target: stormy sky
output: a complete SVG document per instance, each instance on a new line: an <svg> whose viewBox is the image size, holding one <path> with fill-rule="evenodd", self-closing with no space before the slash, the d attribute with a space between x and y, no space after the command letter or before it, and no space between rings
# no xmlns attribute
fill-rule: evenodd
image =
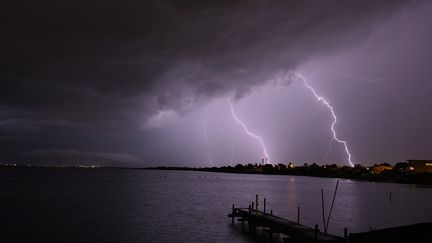
<svg viewBox="0 0 432 243"><path fill-rule="evenodd" d="M335 129L339 138L346 141L354 163L368 164L432 158L432 30L432 4L427 1L355 1L211 0L90 0L40 1L19 0L0 3L0 163L75 165L80 164L96 164L113 166L215 166L262 161L263 149L259 141L246 133L233 117L227 99L231 101L237 117L255 134L261 137L272 163L285 162L349 165L343 145L332 139L330 127L333 120L329 109L314 97L297 75L302 74L313 88L331 104L337 117Z"/></svg>

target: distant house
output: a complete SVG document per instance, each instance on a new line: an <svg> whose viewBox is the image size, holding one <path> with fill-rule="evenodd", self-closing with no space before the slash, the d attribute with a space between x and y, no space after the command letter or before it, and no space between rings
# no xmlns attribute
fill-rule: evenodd
<svg viewBox="0 0 432 243"><path fill-rule="evenodd" d="M391 165L387 164L382 164L378 165L375 165L369 168L369 171L373 174L380 174L384 171L387 170L391 170L394 168Z"/></svg>
<svg viewBox="0 0 432 243"><path fill-rule="evenodd" d="M394 171L401 172L408 172L409 170L409 166L408 162L398 162L394 165L393 169Z"/></svg>
<svg viewBox="0 0 432 243"><path fill-rule="evenodd" d="M432 173L432 160L408 160L408 169L410 172L423 173Z"/></svg>

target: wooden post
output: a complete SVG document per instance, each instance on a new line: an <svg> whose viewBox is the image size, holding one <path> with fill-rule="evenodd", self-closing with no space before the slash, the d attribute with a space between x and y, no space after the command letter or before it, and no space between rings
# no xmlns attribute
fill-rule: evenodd
<svg viewBox="0 0 432 243"><path fill-rule="evenodd" d="M318 232L318 224L315 224L314 235L314 239L317 240Z"/></svg>
<svg viewBox="0 0 432 243"><path fill-rule="evenodd" d="M244 232L244 223L245 219L243 217L242 219L242 232Z"/></svg>
<svg viewBox="0 0 432 243"><path fill-rule="evenodd" d="M324 209L324 196L323 187L321 190L322 206L322 218L323 222L324 232L327 233L326 228L325 214Z"/></svg>
<svg viewBox="0 0 432 243"><path fill-rule="evenodd" d="M251 213L252 207L250 204L249 206L248 210L249 208L248 221L248 231L250 235L251 233L252 226L251 223L252 223L251 220Z"/></svg>
<svg viewBox="0 0 432 243"><path fill-rule="evenodd" d="M333 207L335 200L335 198L337 193L339 181L338 179L337 181L334 193L332 202L329 214L327 220L327 222L325 227L325 231L327 234L328 225L329 227L329 222L332 212Z"/></svg>
<svg viewBox="0 0 432 243"><path fill-rule="evenodd" d="M273 217L273 211L271 209L270 213Z"/></svg>
<svg viewBox="0 0 432 243"><path fill-rule="evenodd" d="M255 234L255 219L252 212L250 212L249 215L249 231L252 236L256 235ZM254 209L254 202L252 202L251 211L255 210Z"/></svg>
<svg viewBox="0 0 432 243"><path fill-rule="evenodd" d="M255 222L256 221L252 220L252 229L251 227L252 231L252 236L255 236L256 232L255 234L256 229L255 226Z"/></svg>
<svg viewBox="0 0 432 243"><path fill-rule="evenodd" d="M298 206L297 215L297 224L300 224L300 206Z"/></svg>
<svg viewBox="0 0 432 243"><path fill-rule="evenodd" d="M258 210L258 194L256 194L256 200L255 207L256 205L256 210Z"/></svg>
<svg viewBox="0 0 432 243"><path fill-rule="evenodd" d="M344 229L344 236L345 242L348 242L348 231L346 227Z"/></svg>
<svg viewBox="0 0 432 243"><path fill-rule="evenodd" d="M264 206L263 209L265 215L266 212L266 198L264 198Z"/></svg>
<svg viewBox="0 0 432 243"><path fill-rule="evenodd" d="M234 225L235 213L235 206L236 205L232 204L232 225Z"/></svg>

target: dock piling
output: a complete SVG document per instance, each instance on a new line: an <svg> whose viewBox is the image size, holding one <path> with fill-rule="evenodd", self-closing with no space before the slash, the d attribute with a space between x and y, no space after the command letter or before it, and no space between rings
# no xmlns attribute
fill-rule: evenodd
<svg viewBox="0 0 432 243"><path fill-rule="evenodd" d="M348 241L348 231L346 227L344 229L344 238L347 243Z"/></svg>
<svg viewBox="0 0 432 243"><path fill-rule="evenodd" d="M323 222L324 232L327 233L326 226L325 216L324 201L324 192L322 187L321 191L322 211L322 218Z"/></svg>
<svg viewBox="0 0 432 243"><path fill-rule="evenodd" d="M269 242L271 243L273 240L273 233L270 227L268 230L269 238Z"/></svg>
<svg viewBox="0 0 432 243"><path fill-rule="evenodd" d="M235 206L236 205L232 204L232 225L234 225L235 215Z"/></svg>
<svg viewBox="0 0 432 243"><path fill-rule="evenodd" d="M238 219L238 221L242 222L242 232L245 231L244 227L245 221L248 221L248 232L251 237L256 237L259 232L256 232L262 227L263 236L268 233L268 242L271 242L275 233L286 235L290 241L297 242L347 242L347 240L341 237L320 232L317 224L312 228L304 225L300 225L296 222L285 219L274 215L272 209L270 210L270 214L266 213L263 211L256 210L251 205L255 203L250 203L247 208L234 208L234 214L230 213L229 217L233 216ZM345 234L349 239L347 231L345 231Z"/></svg>
<svg viewBox="0 0 432 243"><path fill-rule="evenodd" d="M248 231L250 235L251 233L252 228L251 221L251 213L252 207L253 206L249 205L248 212Z"/></svg>
<svg viewBox="0 0 432 243"><path fill-rule="evenodd" d="M256 220L255 216L251 216L250 221L252 228L251 227L252 231L252 236L256 236ZM257 213L257 211L254 212Z"/></svg>
<svg viewBox="0 0 432 243"><path fill-rule="evenodd" d="M258 201L259 203L258 198L258 194L256 194L256 201L255 206L256 204L256 210L258 210Z"/></svg>
<svg viewBox="0 0 432 243"><path fill-rule="evenodd" d="M325 231L327 234L328 225L329 227L329 222L332 212L336 196L338 188L339 182L339 180L337 180L337 181L333 197L332 202L330 209L329 216L328 214L327 222L325 227Z"/></svg>
<svg viewBox="0 0 432 243"><path fill-rule="evenodd" d="M242 221L242 232L244 232L244 221L246 220L242 219L241 223Z"/></svg>
<svg viewBox="0 0 432 243"><path fill-rule="evenodd" d="M297 215L297 224L300 224L300 206L298 206Z"/></svg>
<svg viewBox="0 0 432 243"><path fill-rule="evenodd" d="M264 203L263 207L264 205L263 210L265 214L266 212L266 198L264 198Z"/></svg>

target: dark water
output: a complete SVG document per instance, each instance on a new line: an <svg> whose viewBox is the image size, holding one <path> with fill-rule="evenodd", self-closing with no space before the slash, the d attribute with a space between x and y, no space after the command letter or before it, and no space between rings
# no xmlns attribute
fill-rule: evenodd
<svg viewBox="0 0 432 243"><path fill-rule="evenodd" d="M251 238L241 233L238 226L233 228L230 220L227 216L233 203L247 207L248 203L254 201L256 192L268 200L267 209L273 209L275 214L294 220L296 219L297 206L301 206L301 223L311 226L317 223L322 227L320 189L325 188L327 212L329 208L336 179L284 176L248 175L195 172L104 169L13 169L0 171L0 242L251 242ZM366 230L413 223L432 221L432 189L418 186L341 180L330 224L330 233L341 235L345 226L351 232L357 232ZM392 191L392 201L388 199Z"/></svg>

